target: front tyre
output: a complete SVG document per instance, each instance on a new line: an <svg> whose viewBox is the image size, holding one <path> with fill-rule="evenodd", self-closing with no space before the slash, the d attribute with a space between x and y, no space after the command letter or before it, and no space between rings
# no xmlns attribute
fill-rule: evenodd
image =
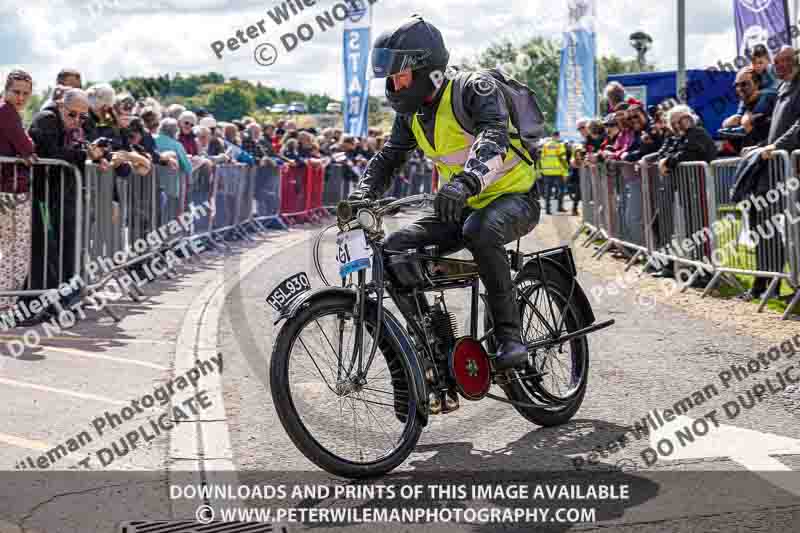
<svg viewBox="0 0 800 533"><path fill-rule="evenodd" d="M353 298L347 295L330 295L313 302L284 324L277 338L271 359L270 378L272 398L281 423L296 446L308 459L329 473L348 478L362 478L384 475L402 463L415 447L422 430L412 389L413 377L406 360L396 352L384 333L371 366L363 377L358 375L358 362L353 357L356 328ZM363 361L366 365L373 339L371 333L375 331L377 314L375 305L366 305Z"/></svg>

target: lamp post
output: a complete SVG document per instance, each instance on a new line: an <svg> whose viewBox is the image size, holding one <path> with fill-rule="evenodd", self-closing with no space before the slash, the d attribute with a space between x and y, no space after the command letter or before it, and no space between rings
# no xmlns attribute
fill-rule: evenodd
<svg viewBox="0 0 800 533"><path fill-rule="evenodd" d="M676 100L683 102L680 96L685 85L686 73L685 36L685 0L678 0L677 13L678 35L678 68L676 78L677 85L676 90Z"/></svg>
<svg viewBox="0 0 800 533"><path fill-rule="evenodd" d="M653 41L649 34L639 31L629 36L631 46L637 51L637 60L640 71L644 71L646 67L646 54L651 48Z"/></svg>

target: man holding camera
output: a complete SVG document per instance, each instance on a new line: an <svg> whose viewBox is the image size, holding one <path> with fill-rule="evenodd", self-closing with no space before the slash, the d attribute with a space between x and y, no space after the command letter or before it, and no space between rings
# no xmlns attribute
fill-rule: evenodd
<svg viewBox="0 0 800 533"><path fill-rule="evenodd" d="M81 192L72 179L60 179L62 167L37 167L34 172L49 172L49 195L43 186L34 190L34 206L37 211L34 217L33 238L33 249L38 257L43 257L47 251L48 262L46 266L36 260L32 265L31 278L33 288L58 287L59 270L63 271L63 280L67 281L76 275L74 262L76 233L79 229L76 223L76 198ZM89 98L82 89L68 89L60 101L51 103L34 116L29 132L39 157L63 160L74 165L83 173L86 159L101 160L106 152L100 145L75 142L89 113ZM35 322L45 320L49 317L49 311L45 310L31 320ZM79 295L75 294L67 298L67 305ZM59 250L61 232L63 232L63 249ZM43 183L47 180L41 175L37 183ZM59 265L59 255L63 260ZM45 211L45 206L49 206L49 210Z"/></svg>

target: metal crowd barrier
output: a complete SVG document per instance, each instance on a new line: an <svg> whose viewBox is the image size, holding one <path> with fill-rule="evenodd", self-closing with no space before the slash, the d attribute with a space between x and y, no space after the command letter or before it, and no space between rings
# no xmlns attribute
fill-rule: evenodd
<svg viewBox="0 0 800 533"><path fill-rule="evenodd" d="M279 214L281 203L281 183L279 167L275 166L261 166L256 168L255 177L255 190L256 212L254 219L255 223L259 225L261 229L265 230L270 224L276 224L282 229L288 229L281 219Z"/></svg>
<svg viewBox="0 0 800 533"><path fill-rule="evenodd" d="M162 255L169 243L158 244L150 235L158 235L159 228L175 218L178 205L177 197L161 206L160 167L154 167L147 175L141 176L132 171L127 177L119 177L112 168L102 173L95 164L87 161L85 194L87 210L86 222L82 228L85 246L83 251L84 261L82 271L89 292L104 289L113 279L123 292L136 302L144 293L135 285L122 283L124 272L157 255ZM117 317L109 310L113 318Z"/></svg>
<svg viewBox="0 0 800 533"><path fill-rule="evenodd" d="M788 207L787 211L788 231L787 239L788 243L787 252L789 267L792 274L792 283L796 289L800 285L800 149L791 153L791 176L787 181L787 199ZM800 305L800 291L799 289L787 307L784 317L785 320L790 312ZM795 187L794 191L789 190Z"/></svg>
<svg viewBox="0 0 800 533"><path fill-rule="evenodd" d="M322 205L331 212L335 212L336 206L338 202L348 197L350 193L351 183L345 177L345 168L342 163L328 163L326 170L322 201Z"/></svg>
<svg viewBox="0 0 800 533"><path fill-rule="evenodd" d="M591 231L595 231L594 210L594 204L592 182L592 175L590 169L585 166L579 169L580 181L579 186L581 190L581 196L583 204L582 216L583 224Z"/></svg>
<svg viewBox="0 0 800 533"><path fill-rule="evenodd" d="M734 173L730 168L741 159L725 160L715 164L714 183L709 192L717 227L729 227L717 244L713 260L716 267L714 283L724 274L738 274L769 278L770 284L762 299L758 311L762 311L770 297L774 296L782 278L794 287L798 286L796 265L792 264L791 257L798 243L792 239L796 224L791 224L791 202L789 196L778 193L781 188L785 187L789 178L794 177L789 156L785 151L776 151L768 164L768 183L761 185L765 195L759 198L752 196L747 200L752 207L743 212L730 201L730 191L733 186ZM770 201L771 194L765 191L774 191L775 202ZM722 225L730 219L734 222ZM723 218L730 213L729 219ZM726 195L725 187L729 187Z"/></svg>
<svg viewBox="0 0 800 533"><path fill-rule="evenodd" d="M710 164L703 162L688 162L679 164L672 173L674 190L672 247L665 257L676 264L675 272L677 277L685 282L682 288L683 292L696 281L701 275L713 273L713 269L709 266L714 237L710 233L709 203L706 184L711 178Z"/></svg>
<svg viewBox="0 0 800 533"><path fill-rule="evenodd" d="M586 164L585 169L585 175L582 171L581 187L585 186L588 188L580 190L582 198L592 198L590 203L584 202L584 217L586 217L586 211L590 210L589 218L593 221L589 224L585 224L585 228L589 230L589 235L583 244L585 248L597 239L610 239L609 231L611 223L609 216L610 211L609 192L609 180L606 165L601 162L597 164ZM573 241L581 232L583 228L579 228L579 232L574 236Z"/></svg>
<svg viewBox="0 0 800 533"><path fill-rule="evenodd" d="M315 223L329 214L328 210L323 207L324 183L325 170L323 166L317 166L306 163L306 182L305 209Z"/></svg>
<svg viewBox="0 0 800 533"><path fill-rule="evenodd" d="M234 231L243 238L247 240L255 240L248 234L248 226L252 222L254 214L254 182L256 167L252 166L247 166L240 169L239 177L235 181L237 185L235 192L235 213L233 219Z"/></svg>
<svg viewBox="0 0 800 533"><path fill-rule="evenodd" d="M202 205L211 201L214 183L214 169L212 166L204 165L194 169L190 182L190 187L189 200L191 204ZM211 213L206 214L193 222L194 235L207 235L211 230Z"/></svg>
<svg viewBox="0 0 800 533"><path fill-rule="evenodd" d="M296 166L284 165L281 169L281 204L280 215L284 221L290 224L293 223L311 221L312 217L309 212L306 206L306 195L308 191L307 176L307 170L305 165L300 167Z"/></svg>
<svg viewBox="0 0 800 533"><path fill-rule="evenodd" d="M600 257L613 246L621 250L634 249L635 253L629 263L628 268L643 254L647 253L642 215L642 177L635 163L616 161L607 164L608 203L602 208L607 215L608 240L596 255Z"/></svg>
<svg viewBox="0 0 800 533"><path fill-rule="evenodd" d="M233 234L240 238L252 240L240 225L252 216L252 197L253 189L250 185L250 177L251 171L249 167L239 164L226 164L216 166L215 179L215 196L212 220L212 233L227 239Z"/></svg>
<svg viewBox="0 0 800 533"><path fill-rule="evenodd" d="M281 218L284 201L281 176L274 167L249 167L241 165L222 165L211 168L199 167L190 177L166 166L155 166L149 174L141 176L133 172L127 177L118 177L113 169L102 173L94 163L86 162L85 176L74 166L59 160L39 159L30 171L30 193L25 196L0 194L0 216L4 216L20 202L31 202L32 242L27 254L30 265L24 279L4 280L0 288L0 297L37 297L48 292L59 313L63 309L58 292L63 298L66 284L72 285L76 297L92 296L114 285L137 302L144 294L133 280L135 271L147 259L188 250L184 245L187 239L204 238L216 245L215 235L252 239L251 233L266 231L265 222L276 222L286 228ZM294 194L291 199L309 215L327 213L322 206L325 193L323 168L297 175L300 195ZM23 161L19 159L0 157L0 166L8 162L16 180ZM180 274L167 262L167 268L158 274L170 277ZM107 304L102 308L116 320L121 320ZM175 225L183 214L183 225L179 232ZM207 203L205 214L194 209ZM0 328L13 327L3 319ZM192 259L196 249L183 258ZM186 216L190 211L193 216L191 223ZM7 238L11 239L17 237L12 231ZM143 267L146 276L153 276Z"/></svg>
<svg viewBox="0 0 800 533"><path fill-rule="evenodd" d="M13 216L12 212L23 202L31 202L31 245L28 254L28 273L22 287L0 290L0 297L36 297L46 293L50 294L68 284L80 291L81 255L83 234L79 229L83 226L84 204L81 192L84 186L83 176L78 168L63 161L51 159L39 159L27 170L29 178L29 193L24 200L17 195L5 194L0 209L0 216L5 217ZM15 186L19 178L20 164L24 164L22 159L10 157L0 157L0 169L12 168ZM11 261L15 259L6 257L0 260ZM14 286L13 280L5 284Z"/></svg>
<svg viewBox="0 0 800 533"><path fill-rule="evenodd" d="M741 212L742 204L735 205L730 198L739 158L719 160L710 164L703 162L683 163L666 176L661 176L654 162L643 160L636 166L616 163L583 169L581 173L582 194L592 200L584 205L583 223L573 239L585 231L590 232L585 247L598 237L607 240L593 256L599 257L613 246L635 249L636 253L626 266L626 271L643 255L647 266L661 267L674 262L677 277L682 280L684 290L704 274L713 274L703 291L705 297L721 280L743 292L743 288L735 274L770 278L770 283L758 309L762 311L769 298L775 294L781 279L797 290L800 282L800 149L790 157L786 152L776 151L768 164L768 182L761 188L772 191L762 200L751 199L750 203L760 207ZM797 293L783 315L784 320L800 302L800 292ZM758 246L749 241L758 239ZM798 185L793 190L789 183Z"/></svg>

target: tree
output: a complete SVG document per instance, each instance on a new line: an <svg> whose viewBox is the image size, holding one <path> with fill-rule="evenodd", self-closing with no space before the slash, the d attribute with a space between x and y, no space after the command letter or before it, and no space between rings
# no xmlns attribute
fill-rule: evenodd
<svg viewBox="0 0 800 533"><path fill-rule="evenodd" d="M498 67L508 74L529 86L536 93L538 102L546 118L548 128L553 129L555 120L558 95L558 83L560 71L561 51L556 41L540 37L534 37L518 46L508 39L493 43L479 53L476 59L464 61L459 67L471 70L477 68L491 68ZM608 75L635 72L640 71L637 60L627 60L612 55L601 57L598 61L598 86L601 90L606 86ZM655 71L654 65L647 64L644 71Z"/></svg>
<svg viewBox="0 0 800 533"><path fill-rule="evenodd" d="M212 90L208 96L207 107L208 111L214 115L219 120L229 121L240 118L248 114L254 108L254 100L252 94L239 85L221 85Z"/></svg>
<svg viewBox="0 0 800 533"><path fill-rule="evenodd" d="M198 93L200 85L202 84L201 80L197 77L191 76L185 78L179 73L172 79L171 92L174 94L185 97L190 97L194 96Z"/></svg>
<svg viewBox="0 0 800 533"><path fill-rule="evenodd" d="M555 41L539 37L535 37L520 46L516 45L507 39L491 44L486 49L479 53L477 59L465 62L462 67L469 69L498 67L508 74L529 86L536 93L538 102L548 122L554 122L556 114L556 108L558 92L558 76L560 65L560 51Z"/></svg>

